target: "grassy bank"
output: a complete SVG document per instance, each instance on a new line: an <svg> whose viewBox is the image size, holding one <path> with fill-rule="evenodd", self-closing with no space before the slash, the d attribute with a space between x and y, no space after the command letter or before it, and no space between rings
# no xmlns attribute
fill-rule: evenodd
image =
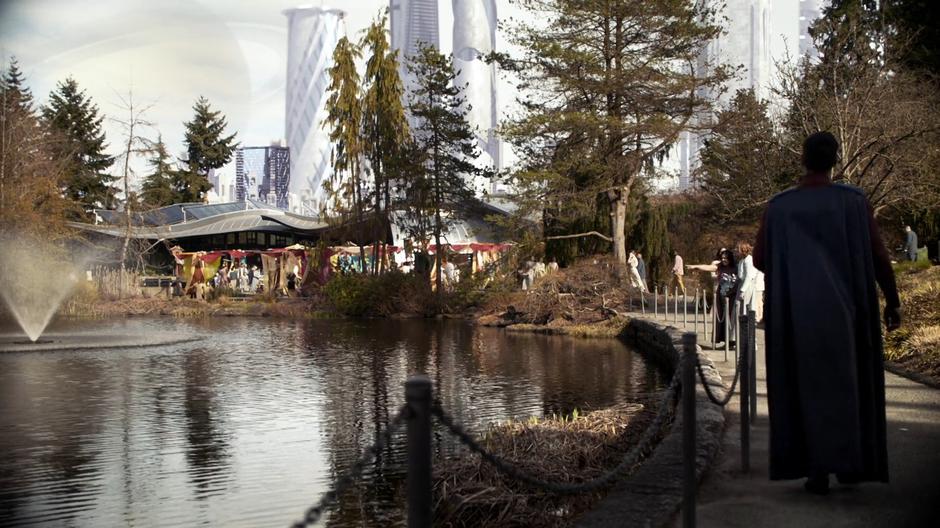
<svg viewBox="0 0 940 528"><path fill-rule="evenodd" d="M902 305L903 324L900 329L887 335L885 355L887 359L896 363L903 368L927 376L940 383L940 266L929 267L925 264L904 263L895 268Z"/></svg>

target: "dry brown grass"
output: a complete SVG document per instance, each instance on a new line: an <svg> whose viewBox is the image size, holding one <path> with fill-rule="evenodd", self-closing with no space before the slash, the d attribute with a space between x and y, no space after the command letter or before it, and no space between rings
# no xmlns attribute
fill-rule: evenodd
<svg viewBox="0 0 940 528"><path fill-rule="evenodd" d="M537 279L532 289L527 292L519 291L493 298L483 307L481 322L494 325L527 324L561 327L572 325L591 325L611 319L624 311L629 297L627 285L617 275L613 259L603 256L584 259L554 274ZM639 298L634 294L634 301Z"/></svg>
<svg viewBox="0 0 940 528"><path fill-rule="evenodd" d="M655 411L643 403L630 403L592 412L582 416L575 415L522 422L512 421L492 426L484 435L481 443L486 449L530 474L545 481L564 483L579 483L598 477L617 464L649 425ZM528 527L567 526L575 516L595 503L604 493L598 492L561 496L541 492L502 474L475 454L463 452L463 457L435 461L435 492L437 525L452 527L499 526L524 526Z"/></svg>
<svg viewBox="0 0 940 528"><path fill-rule="evenodd" d="M922 373L940 382L940 265L923 270L915 270L898 273L897 277L902 306L903 326L898 330L887 335L885 355L887 359L897 362L904 368Z"/></svg>

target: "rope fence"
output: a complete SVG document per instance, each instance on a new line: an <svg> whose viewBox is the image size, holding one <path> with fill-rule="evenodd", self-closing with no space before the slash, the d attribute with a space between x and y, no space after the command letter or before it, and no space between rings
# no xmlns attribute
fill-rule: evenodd
<svg viewBox="0 0 940 528"><path fill-rule="evenodd" d="M405 404L400 407L388 426L379 435L375 443L364 451L349 470L335 480L333 484L292 528L304 528L318 522L324 513L361 475L366 466L384 449L392 443L394 434L405 424L407 429L407 516L409 528L428 528L433 521L432 478L432 418L436 418L445 430L471 451L505 475L547 493L569 495L594 491L609 485L621 478L651 450L674 414L671 410L679 403L682 412L683 504L682 508L683 528L695 527L696 453L696 372L707 397L712 403L724 407L730 402L736 388L740 386L742 451L742 470L749 471L749 435L751 411L756 402L750 396L757 381L752 368L755 349L754 311L739 319L737 355L734 378L729 388L719 397L711 389L721 385L707 380L698 355L697 333L689 332L683 334L681 360L661 398L654 420L645 430L638 441L615 466L591 480L575 483L545 481L528 473L518 466L489 451L449 413L433 395L431 380L425 376L411 376L405 384ZM673 297L673 319L678 320L678 290ZM664 309L669 310L668 289L664 289ZM658 295L654 294L654 318L658 315ZM697 331L699 310L697 302L693 322ZM696 290L695 300L706 298ZM687 304L687 296L683 294L683 302Z"/></svg>

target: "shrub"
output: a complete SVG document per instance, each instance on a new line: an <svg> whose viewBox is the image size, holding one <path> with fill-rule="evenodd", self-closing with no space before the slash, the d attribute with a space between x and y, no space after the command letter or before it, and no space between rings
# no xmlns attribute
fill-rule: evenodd
<svg viewBox="0 0 940 528"><path fill-rule="evenodd" d="M421 286L419 277L412 275L406 275L399 272L391 272L379 276L356 274L339 275L334 277L324 286L323 291L328 301L336 311L345 315L359 317L375 317L388 316L400 313L423 313L428 306L428 295Z"/></svg>

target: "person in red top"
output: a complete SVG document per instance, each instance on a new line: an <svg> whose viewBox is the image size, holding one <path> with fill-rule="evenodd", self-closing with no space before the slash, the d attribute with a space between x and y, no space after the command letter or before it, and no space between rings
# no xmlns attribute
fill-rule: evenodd
<svg viewBox="0 0 940 528"><path fill-rule="evenodd" d="M774 196L766 207L753 252L754 266L765 273L766 293L765 321L767 382L770 423L770 478L774 480L806 478L805 488L812 493L828 494L830 474L835 474L840 482L888 481L882 336L876 283L886 298L884 320L889 332L900 326L900 304L893 271L868 200L860 189L831 181L832 167L836 164L839 145L832 133L820 132L807 137L803 146L803 163L807 171L797 186Z"/></svg>

